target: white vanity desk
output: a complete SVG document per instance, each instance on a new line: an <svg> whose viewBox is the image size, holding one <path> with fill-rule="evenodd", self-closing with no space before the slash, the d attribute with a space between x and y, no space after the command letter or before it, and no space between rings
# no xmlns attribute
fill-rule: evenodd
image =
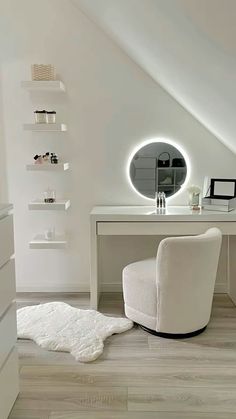
<svg viewBox="0 0 236 419"><path fill-rule="evenodd" d="M98 273L98 240L99 236L134 235L178 235L199 234L204 232L211 227L218 227L224 235L228 236L228 265L227 274L228 292L233 301L236 303L236 211L227 212L211 211L193 211L186 207L168 207L164 212L156 210L154 206L150 207L146 206L98 206L93 208L90 219L91 233L91 273L90 294L91 308L97 309L99 300L100 288Z"/></svg>

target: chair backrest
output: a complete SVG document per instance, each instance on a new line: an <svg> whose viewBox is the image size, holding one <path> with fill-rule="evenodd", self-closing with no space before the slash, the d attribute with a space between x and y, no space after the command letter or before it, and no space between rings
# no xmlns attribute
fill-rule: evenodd
<svg viewBox="0 0 236 419"><path fill-rule="evenodd" d="M156 279L157 281L157 330L162 332L171 333L188 333L203 328L209 322L218 264L222 238L221 231L217 228L211 228L203 234L196 236L188 236L165 238L159 245L157 253Z"/></svg>

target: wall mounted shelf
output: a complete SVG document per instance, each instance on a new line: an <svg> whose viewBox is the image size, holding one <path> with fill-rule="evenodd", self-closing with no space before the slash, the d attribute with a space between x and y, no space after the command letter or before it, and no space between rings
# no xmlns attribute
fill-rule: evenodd
<svg viewBox="0 0 236 419"><path fill-rule="evenodd" d="M29 210L59 210L66 211L70 206L70 200L59 200L53 203L43 203L45 202L38 200L34 200L36 201L31 201L28 205Z"/></svg>
<svg viewBox="0 0 236 419"><path fill-rule="evenodd" d="M65 236L55 236L57 237L53 240L46 240L43 235L36 235L33 240L29 242L29 245L30 249L63 249L67 247L67 241Z"/></svg>
<svg viewBox="0 0 236 419"><path fill-rule="evenodd" d="M69 163L61 163L55 164L47 163L43 163L41 164L30 164L26 165L26 169L29 171L64 171L69 169Z"/></svg>
<svg viewBox="0 0 236 419"><path fill-rule="evenodd" d="M23 129L28 131L45 132L63 132L67 131L67 125L62 123L48 124L47 123L43 124L44 123L40 124L32 123L34 124L25 124L23 125Z"/></svg>
<svg viewBox="0 0 236 419"><path fill-rule="evenodd" d="M65 90L65 86L63 82L59 80L53 80L51 81L23 81L21 82L21 86L25 89L29 91L43 91L60 92L64 92Z"/></svg>

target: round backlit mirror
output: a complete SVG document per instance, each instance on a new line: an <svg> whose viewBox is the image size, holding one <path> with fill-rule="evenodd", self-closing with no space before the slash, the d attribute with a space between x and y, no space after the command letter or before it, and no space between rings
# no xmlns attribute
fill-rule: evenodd
<svg viewBox="0 0 236 419"><path fill-rule="evenodd" d="M175 146L163 141L164 142L152 142L140 148L135 154L130 162L129 173L131 181L134 187L139 193L148 198L155 198L155 192L165 192L167 198L178 192L185 181L187 174L186 160L182 154Z"/></svg>

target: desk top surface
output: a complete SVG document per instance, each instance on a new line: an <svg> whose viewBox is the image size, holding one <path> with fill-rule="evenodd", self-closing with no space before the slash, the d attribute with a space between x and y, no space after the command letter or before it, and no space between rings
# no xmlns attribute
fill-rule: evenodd
<svg viewBox="0 0 236 419"><path fill-rule="evenodd" d="M236 222L236 210L227 212L200 210L199 211L193 210L186 206L169 206L164 210L159 210L154 207L156 206L95 206L91 212L91 216L98 221L146 221L144 222L153 221L193 221L207 221L232 222Z"/></svg>

